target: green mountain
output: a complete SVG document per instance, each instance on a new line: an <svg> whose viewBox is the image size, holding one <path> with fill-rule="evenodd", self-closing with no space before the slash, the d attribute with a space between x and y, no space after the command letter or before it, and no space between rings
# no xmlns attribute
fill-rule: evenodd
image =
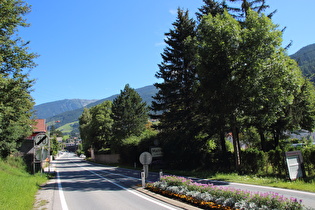
<svg viewBox="0 0 315 210"><path fill-rule="evenodd" d="M49 125L53 124L56 128L58 128L69 123L72 123L78 121L78 119L82 113L84 108L85 107L89 108L101 103L107 100L111 100L111 101L119 95L117 94L100 100L96 100L83 106L73 109L68 110L45 118L46 117L40 118L42 119L46 119L46 121ZM157 93L157 89L153 85L147 86L137 89L135 89L141 97L147 104L147 105L151 105L152 99L153 101L152 96L153 96ZM68 103L64 100L61 101L47 103L47 106L45 106L46 110L42 109L41 105L36 106L34 107L37 113L37 116L45 116L45 112L50 112L50 106L51 104L53 108L56 104L60 106L65 106L62 102ZM41 109L37 109L40 106Z"/></svg>
<svg viewBox="0 0 315 210"><path fill-rule="evenodd" d="M47 119L56 115L69 111L77 109L82 108L98 100L73 99L63 99L65 100L61 100L42 104L34 106L34 109L36 118L41 119Z"/></svg>
<svg viewBox="0 0 315 210"><path fill-rule="evenodd" d="M315 44L311 44L302 48L294 54L290 56L292 58L297 61L304 75L309 78L314 84L315 82Z"/></svg>

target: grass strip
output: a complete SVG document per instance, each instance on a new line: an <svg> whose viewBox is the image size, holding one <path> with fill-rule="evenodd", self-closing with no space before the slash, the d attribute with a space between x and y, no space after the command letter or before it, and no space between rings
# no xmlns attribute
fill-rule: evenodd
<svg viewBox="0 0 315 210"><path fill-rule="evenodd" d="M1 194L0 199L0 209L7 210L15 209L24 210L29 210L33 209L33 205L35 201L35 195L39 188L39 186L47 181L47 176L39 174L33 175L30 174L25 171L25 168L22 163L17 165L12 163L12 161L5 160L0 160L0 190ZM15 160L14 162L20 162Z"/></svg>

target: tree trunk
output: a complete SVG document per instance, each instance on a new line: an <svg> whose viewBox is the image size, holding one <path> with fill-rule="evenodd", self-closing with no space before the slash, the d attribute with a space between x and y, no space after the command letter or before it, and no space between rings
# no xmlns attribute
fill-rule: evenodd
<svg viewBox="0 0 315 210"><path fill-rule="evenodd" d="M262 151L266 152L266 141L264 133L262 130L259 130L259 133L261 141L261 147Z"/></svg>
<svg viewBox="0 0 315 210"><path fill-rule="evenodd" d="M279 129L275 129L274 132L274 148L278 147L279 145L280 137L280 133Z"/></svg>
<svg viewBox="0 0 315 210"><path fill-rule="evenodd" d="M225 153L227 152L226 144L225 139L225 134L223 130L221 130L220 135L220 140L222 152Z"/></svg>
<svg viewBox="0 0 315 210"><path fill-rule="evenodd" d="M233 115L232 122L232 128L233 144L234 148L235 162L235 166L237 171L239 172L240 170L241 161L240 154L239 140L238 135L236 124L236 120L234 116Z"/></svg>

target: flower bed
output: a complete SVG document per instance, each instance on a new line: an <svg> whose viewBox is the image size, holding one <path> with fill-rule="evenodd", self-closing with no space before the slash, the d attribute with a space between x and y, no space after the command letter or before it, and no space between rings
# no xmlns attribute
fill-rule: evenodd
<svg viewBox="0 0 315 210"><path fill-rule="evenodd" d="M276 193L271 192L267 193L254 193L249 191L245 191L229 187L215 186L212 184L204 184L198 183L184 177L170 176L163 176L160 181L147 184L147 189L165 196L176 198L200 207L206 209L226 209L224 210L233 209L257 209L261 210L268 209L283 209L298 210L303 209L301 202L294 198L286 198Z"/></svg>

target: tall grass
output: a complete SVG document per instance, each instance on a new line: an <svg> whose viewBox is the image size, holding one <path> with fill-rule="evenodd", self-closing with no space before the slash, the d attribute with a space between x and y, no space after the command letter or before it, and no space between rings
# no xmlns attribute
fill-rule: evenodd
<svg viewBox="0 0 315 210"><path fill-rule="evenodd" d="M35 195L40 185L47 181L46 176L40 174L32 175L26 172L26 167L21 158L14 157L10 157L5 160L0 160L0 190L1 194L0 199L0 209L7 210L15 209L24 210L28 210L33 209L33 205L35 200Z"/></svg>

